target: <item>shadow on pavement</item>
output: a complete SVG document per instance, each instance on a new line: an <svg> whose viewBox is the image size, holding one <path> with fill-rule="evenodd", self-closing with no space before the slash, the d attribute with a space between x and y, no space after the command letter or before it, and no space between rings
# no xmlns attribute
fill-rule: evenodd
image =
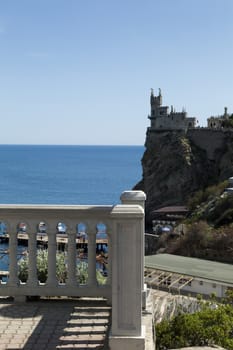
<svg viewBox="0 0 233 350"><path fill-rule="evenodd" d="M70 349L108 349L108 338L111 316L111 309L103 299L94 299L86 298L68 299L61 298L57 299L41 299L37 301L15 302L9 299L0 299L0 350L7 349L16 350L23 349L27 350L31 349L35 350Z"/></svg>

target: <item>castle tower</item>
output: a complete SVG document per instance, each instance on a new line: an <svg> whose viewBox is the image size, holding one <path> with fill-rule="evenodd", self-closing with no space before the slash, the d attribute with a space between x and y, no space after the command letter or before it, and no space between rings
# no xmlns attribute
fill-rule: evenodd
<svg viewBox="0 0 233 350"><path fill-rule="evenodd" d="M227 107L224 107L224 113L223 117L228 118L229 117L227 109Z"/></svg>
<svg viewBox="0 0 233 350"><path fill-rule="evenodd" d="M186 130L191 127L195 127L196 122L195 118L188 118L185 110L183 108L182 112L175 112L172 106L170 114L169 112L169 106L162 106L162 98L161 89L159 89L159 93L156 97L152 88L151 91L150 100L151 110L151 114L147 117L151 120L150 130Z"/></svg>
<svg viewBox="0 0 233 350"><path fill-rule="evenodd" d="M152 88L151 90L150 102L151 104L151 109L154 108L162 106L162 100L161 89L159 89L159 94L158 96L154 96L154 92Z"/></svg>
<svg viewBox="0 0 233 350"><path fill-rule="evenodd" d="M162 106L162 98L161 89L159 89L159 94L158 96L154 96L154 93L152 88L151 90L150 102L151 106L151 113L148 117L151 121L151 127L152 129L157 128L158 118L165 117L168 115L168 106Z"/></svg>

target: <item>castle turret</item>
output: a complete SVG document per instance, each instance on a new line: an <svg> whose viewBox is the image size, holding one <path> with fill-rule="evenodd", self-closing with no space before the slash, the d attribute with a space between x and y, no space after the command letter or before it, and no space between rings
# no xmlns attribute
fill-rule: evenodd
<svg viewBox="0 0 233 350"><path fill-rule="evenodd" d="M211 116L211 117L207 119L207 123L208 127L213 129L230 128L228 127L232 128L231 122L230 124L228 120L230 116L228 112L228 108L226 107L224 107L224 114L219 116Z"/></svg>
<svg viewBox="0 0 233 350"><path fill-rule="evenodd" d="M161 89L159 89L159 95L155 97L153 89L151 89L150 103L151 105L151 113L148 117L151 121L150 130L159 130L163 129L168 130L186 130L191 127L195 127L195 122L196 124L195 118L187 118L187 114L184 108L181 112L175 112L172 106L171 113L169 113L169 106L162 106L162 98Z"/></svg>
<svg viewBox="0 0 233 350"><path fill-rule="evenodd" d="M222 115L226 118L228 118L229 117L228 112L228 111L227 107L224 107L224 115Z"/></svg>
<svg viewBox="0 0 233 350"><path fill-rule="evenodd" d="M150 101L151 105L151 109L153 108L160 107L162 104L162 100L161 89L159 89L159 94L158 96L154 96L154 92L152 88L151 91Z"/></svg>

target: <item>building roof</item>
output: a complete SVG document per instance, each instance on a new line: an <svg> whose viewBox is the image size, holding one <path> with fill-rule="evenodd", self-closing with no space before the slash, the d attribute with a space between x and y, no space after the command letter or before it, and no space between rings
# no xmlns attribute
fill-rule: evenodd
<svg viewBox="0 0 233 350"><path fill-rule="evenodd" d="M157 255L145 256L145 267L149 268L153 268L158 270L171 272L194 277L201 279L204 279L219 282L226 284L231 285L233 284L233 265L218 262L195 258L186 257L168 254L155 254Z"/></svg>
<svg viewBox="0 0 233 350"><path fill-rule="evenodd" d="M188 208L184 206L169 206L165 207L159 209L155 210L154 209L152 213L178 213L182 212L186 213L188 212Z"/></svg>

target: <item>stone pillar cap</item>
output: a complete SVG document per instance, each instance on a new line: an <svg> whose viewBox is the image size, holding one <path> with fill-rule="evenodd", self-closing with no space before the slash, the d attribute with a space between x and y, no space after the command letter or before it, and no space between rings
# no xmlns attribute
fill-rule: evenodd
<svg viewBox="0 0 233 350"><path fill-rule="evenodd" d="M121 201L145 201L146 199L146 194L142 191L135 191L131 190L133 191L124 191L121 195L120 197Z"/></svg>

